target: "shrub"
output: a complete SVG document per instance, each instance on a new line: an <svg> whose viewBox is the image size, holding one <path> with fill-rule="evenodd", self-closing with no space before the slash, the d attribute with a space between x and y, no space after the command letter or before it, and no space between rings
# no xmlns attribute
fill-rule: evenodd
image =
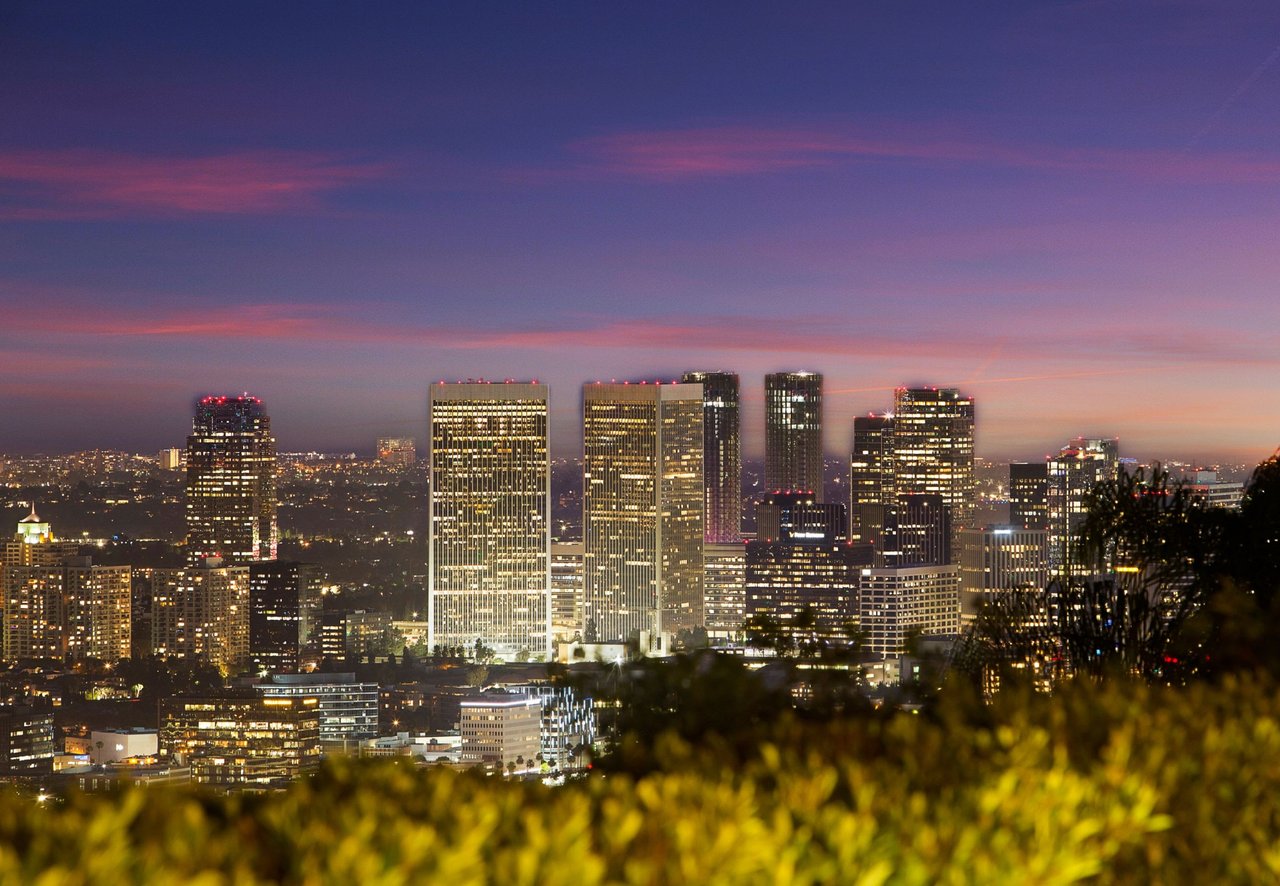
<svg viewBox="0 0 1280 886"><path fill-rule="evenodd" d="M278 794L221 796L192 789L133 788L116 795L73 795L43 806L13 795L0 797L0 880L27 883L450 883L865 883L1258 882L1280 878L1280 699L1270 682L1234 678L1217 687L1162 688L1123 683L1069 685L1052 697L1009 693L988 707L944 699L930 714L851 718L820 723L783 718L764 735L754 755L734 760L669 734L657 739L658 768L637 776L613 772L556 788L443 770L420 771L390 762L332 761L315 777Z"/></svg>

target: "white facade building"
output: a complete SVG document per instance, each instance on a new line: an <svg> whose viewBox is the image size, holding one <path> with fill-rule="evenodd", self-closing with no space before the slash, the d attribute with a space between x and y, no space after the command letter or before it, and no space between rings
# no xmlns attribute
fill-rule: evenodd
<svg viewBox="0 0 1280 886"><path fill-rule="evenodd" d="M460 733L461 739L460 762L464 765L495 764L507 772L510 764L515 764L520 770L531 769L536 766L535 760L541 749L542 700L523 695L499 695L495 694L461 701Z"/></svg>

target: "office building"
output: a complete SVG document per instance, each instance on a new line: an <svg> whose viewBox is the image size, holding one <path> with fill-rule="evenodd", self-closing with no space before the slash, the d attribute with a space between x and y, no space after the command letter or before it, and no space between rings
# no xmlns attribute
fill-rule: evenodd
<svg viewBox="0 0 1280 886"><path fill-rule="evenodd" d="M416 462L416 443L413 438L399 437L379 437L377 441L377 460L382 464L395 467L410 467Z"/></svg>
<svg viewBox="0 0 1280 886"><path fill-rule="evenodd" d="M210 558L203 566L174 569L155 569L152 574L151 616L152 628L151 645L153 654L162 657L194 658L206 661L218 667L225 673L233 673L248 665L249 653L249 590L250 568L246 566L222 566L220 560Z"/></svg>
<svg viewBox="0 0 1280 886"><path fill-rule="evenodd" d="M815 492L782 492L767 494L756 502L757 540L768 543L813 542L839 541L847 538L847 524L844 504L838 503L823 503Z"/></svg>
<svg viewBox="0 0 1280 886"><path fill-rule="evenodd" d="M64 660L100 659L111 663L131 656L131 568L127 566L97 566L87 557L64 557L60 565L6 567L0 575L0 589L3 593L3 651L6 660L45 658Z"/></svg>
<svg viewBox="0 0 1280 886"><path fill-rule="evenodd" d="M629 641L645 634L651 652L663 637L703 626L703 562L704 524L702 387L696 384L640 384L590 384L584 387L584 535L585 621L584 638L589 642Z"/></svg>
<svg viewBox="0 0 1280 886"><path fill-rule="evenodd" d="M493 765L504 771L522 771L535 768L537 755L541 752L542 701L528 696L488 693L461 701L460 729L461 737L460 762L464 765Z"/></svg>
<svg viewBox="0 0 1280 886"><path fill-rule="evenodd" d="M859 576L859 626L865 650L882 658L896 657L906 652L907 640L914 635L925 637L955 637L960 628L959 566L945 565L890 568L864 568Z"/></svg>
<svg viewBox="0 0 1280 886"><path fill-rule="evenodd" d="M379 727L379 687L377 683L362 683L357 681L354 673L310 673L306 674L274 674L267 681L256 684L254 688L264 698L316 699L319 718L319 735L322 742L353 742L378 736Z"/></svg>
<svg viewBox="0 0 1280 886"><path fill-rule="evenodd" d="M34 701L29 703L0 704L0 776L37 776L52 773L55 753L54 736L54 716L50 704Z"/></svg>
<svg viewBox="0 0 1280 886"><path fill-rule="evenodd" d="M161 758L180 766L190 766L193 781L224 787L274 783L292 779L315 768L320 759L319 701L314 697L263 697L251 691L226 690L216 695L175 697L161 700L159 739Z"/></svg>
<svg viewBox="0 0 1280 886"><path fill-rule="evenodd" d="M783 372L766 375L765 382L765 484L767 492L786 491L810 492L821 502L823 496L823 450L822 427L823 405L823 379L820 374L808 372Z"/></svg>
<svg viewBox="0 0 1280 886"><path fill-rule="evenodd" d="M975 402L955 389L923 388L900 388L896 390L893 421L894 479L897 494L938 494L950 510L954 553L957 548L955 533L972 522L975 505L974 442Z"/></svg>
<svg viewBox="0 0 1280 886"><path fill-rule="evenodd" d="M705 509L704 540L709 544L732 544L741 542L742 503L739 380L737 374L726 372L685 372L681 382L703 385L703 425Z"/></svg>
<svg viewBox="0 0 1280 886"><path fill-rule="evenodd" d="M214 556L229 566L247 565L250 561L275 559L277 546L276 445L271 433L270 420L258 398L246 395L238 397L212 396L202 398L196 405L192 434L188 437L186 475L187 565L197 566Z"/></svg>
<svg viewBox="0 0 1280 886"><path fill-rule="evenodd" d="M1230 510L1240 510L1244 491L1244 484L1239 481L1227 481L1221 478L1218 471L1201 469L1193 472L1184 478L1192 494L1199 496L1210 506Z"/></svg>
<svg viewBox="0 0 1280 886"><path fill-rule="evenodd" d="M952 539L953 535L949 508L939 494L908 494L897 496L889 505L864 505L862 539L873 545L875 552L874 565L878 568L947 565L953 562Z"/></svg>
<svg viewBox="0 0 1280 886"><path fill-rule="evenodd" d="M322 658L333 660L345 659L348 653L347 646L347 630L346 613L341 610L322 610L319 618L318 635L319 652Z"/></svg>
<svg viewBox="0 0 1280 886"><path fill-rule="evenodd" d="M550 467L548 441L548 393L546 385L532 384L432 384L429 399L430 450L429 599L430 645L473 645L478 639L504 659L549 657L551 620L550 565Z"/></svg>
<svg viewBox="0 0 1280 886"><path fill-rule="evenodd" d="M352 656L358 659L368 657L384 656L391 653L401 654L402 648L392 648L394 636L393 619L391 612L358 610L353 611L323 610L318 618L318 629L315 635L321 657L338 660Z"/></svg>
<svg viewBox="0 0 1280 886"><path fill-rule="evenodd" d="M584 576L583 571L584 545L581 541L571 542L552 542L551 547L551 618L553 638L557 640L571 640L580 636L583 630L584 592Z"/></svg>
<svg viewBox="0 0 1280 886"><path fill-rule="evenodd" d="M746 615L745 575L746 565L746 545L742 541L731 544L708 544L704 546L704 610L705 628L710 636L721 637L731 637L741 632Z"/></svg>
<svg viewBox="0 0 1280 886"><path fill-rule="evenodd" d="M984 528L972 528L961 531L960 578L961 610L962 626L966 627L974 621L983 603L1000 596L1015 593L1028 593L1040 598L1049 581L1048 560L1048 532L1042 529L1027 529L1020 526L989 526Z"/></svg>
<svg viewBox="0 0 1280 886"><path fill-rule="evenodd" d="M850 493L850 539L857 541L867 541L866 535L869 530L863 530L865 507L888 505L895 503L897 495L895 482L893 418L885 415L856 416L853 425L853 441L851 450L849 481Z"/></svg>
<svg viewBox="0 0 1280 886"><path fill-rule="evenodd" d="M1047 461L1048 482L1047 495L1049 562L1050 577L1056 579L1071 575L1088 575L1093 569L1081 562L1075 543L1076 536L1087 514L1086 507L1088 496L1097 483L1114 479L1119 472L1118 440L1114 438L1082 438L1075 438Z"/></svg>
<svg viewBox="0 0 1280 886"><path fill-rule="evenodd" d="M843 503L820 503L811 494L783 493L767 496L756 505L762 531L759 538L745 544L745 607L747 619L762 616L772 619L784 634L799 642L818 639L843 644L852 640L858 616L858 578L862 568L871 565L871 546L847 541Z"/></svg>
<svg viewBox="0 0 1280 886"><path fill-rule="evenodd" d="M1011 463L1009 467L1009 522L1012 526L1033 530L1049 530L1048 493L1049 479L1047 462Z"/></svg>
<svg viewBox="0 0 1280 886"><path fill-rule="evenodd" d="M293 561L255 561L249 564L249 654L251 667L256 671L293 671L298 669L303 649L317 628L321 603L320 575L314 566Z"/></svg>

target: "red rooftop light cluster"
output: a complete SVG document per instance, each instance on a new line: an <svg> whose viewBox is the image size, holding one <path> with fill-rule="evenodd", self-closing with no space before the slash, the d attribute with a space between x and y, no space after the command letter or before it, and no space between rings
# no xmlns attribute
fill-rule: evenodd
<svg viewBox="0 0 1280 886"><path fill-rule="evenodd" d="M262 402L260 398L249 395L246 393L237 397L228 397L224 395L210 395L204 397L199 401L201 405L224 405L229 402L245 401L250 402L256 405L261 405Z"/></svg>

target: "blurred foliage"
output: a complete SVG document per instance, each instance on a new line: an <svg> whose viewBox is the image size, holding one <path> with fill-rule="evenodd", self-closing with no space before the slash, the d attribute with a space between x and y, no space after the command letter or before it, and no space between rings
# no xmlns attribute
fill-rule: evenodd
<svg viewBox="0 0 1280 886"><path fill-rule="evenodd" d="M219 796L194 790L134 787L114 796L75 794L41 805L15 795L0 795L0 881L30 883L391 883L418 882L535 884L660 883L1019 883L1274 882L1280 875L1280 695L1270 681L1230 678L1219 686L1155 687L1139 683L1074 681L1052 696L1008 690L987 706L963 691L948 693L927 713L844 718L820 723L784 716L755 731L755 755L727 759L715 745L694 746L670 732L657 742L657 768L643 775L600 774L560 787L440 769L426 771L391 762L333 760L315 777L276 794Z"/></svg>
<svg viewBox="0 0 1280 886"><path fill-rule="evenodd" d="M1213 507L1185 481L1175 480L1160 465L1125 472L1095 486L1085 502L1086 517L1072 546L1072 561L1085 568L1048 588L1013 589L992 596L979 613L975 628L964 639L955 659L959 668L991 682L991 674L1028 664L1047 686L1068 676L1086 674L1094 678L1133 674L1151 682L1178 683L1261 669L1280 676L1280 462L1274 457L1258 466L1248 483L1240 511Z"/></svg>

